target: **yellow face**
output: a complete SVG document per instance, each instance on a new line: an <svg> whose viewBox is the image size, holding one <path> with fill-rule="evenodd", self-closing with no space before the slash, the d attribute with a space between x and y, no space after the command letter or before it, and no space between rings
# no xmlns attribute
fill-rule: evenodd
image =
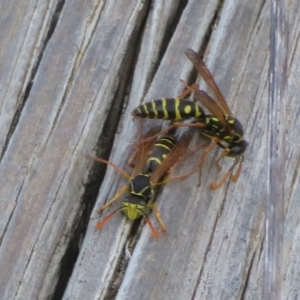
<svg viewBox="0 0 300 300"><path fill-rule="evenodd" d="M128 219L133 220L134 220L142 216L142 215L141 211L145 209L145 207L144 205L140 205L127 202L123 202L123 206L122 210L125 215L126 215Z"/></svg>

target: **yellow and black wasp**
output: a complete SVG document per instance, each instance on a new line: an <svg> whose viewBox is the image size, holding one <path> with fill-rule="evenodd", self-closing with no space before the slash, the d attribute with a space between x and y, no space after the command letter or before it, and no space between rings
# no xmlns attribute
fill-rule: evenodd
<svg viewBox="0 0 300 300"><path fill-rule="evenodd" d="M120 207L109 214L100 222L96 224L96 229L101 229L118 211L122 211L131 221L143 216L149 226L153 236L158 237L160 236L159 232L156 230L147 215L149 210L153 209L157 220L164 232L167 232L166 226L164 225L157 206L155 203L149 203L155 194L155 191L158 186L175 179L185 179L190 173L169 178L165 178L166 174L181 161L184 156L189 143L190 138L186 135L182 136L178 142L173 133L168 133L157 140L151 139L146 142L139 145L137 150L130 160L133 170L131 174L127 173L113 163L109 161L100 158L88 157L94 160L108 164L128 179L129 184L122 187L112 199L98 209L98 212L103 211L115 201L121 197L125 191L128 195ZM150 137L159 132L159 128L157 127L150 130L144 138Z"/></svg>
<svg viewBox="0 0 300 300"><path fill-rule="evenodd" d="M179 98L164 98L148 102L137 107L132 113L133 117L169 120L176 122L186 120L194 117L196 121L190 124L175 123L170 127L188 126L199 127L200 133L213 141L204 152L198 163L198 167L201 170L202 165L207 154L210 151L217 145L224 149L224 151L216 162L216 166L220 169L219 161L223 158L227 156L235 158L235 162L228 172L218 182L210 184L212 189L216 189L220 187L231 174L231 181L236 181L239 176L244 153L248 144L243 137L243 128L241 124L233 115L226 102L220 90L215 82L211 73L199 55L191 49L187 49L185 53L214 94L217 100L217 102L204 91L199 89L198 85L189 86L184 82L189 92L193 92L196 99L206 108L212 113L206 115L204 111L197 103L191 101ZM232 174L233 168L240 162L236 174Z"/></svg>

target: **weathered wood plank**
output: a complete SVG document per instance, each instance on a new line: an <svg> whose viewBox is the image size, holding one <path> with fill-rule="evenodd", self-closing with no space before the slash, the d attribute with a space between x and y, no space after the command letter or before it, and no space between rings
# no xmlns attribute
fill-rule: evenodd
<svg viewBox="0 0 300 300"><path fill-rule="evenodd" d="M0 288L2 297L8 299L48 299L56 287L61 260L65 253L73 231L81 217L81 199L85 189L82 183L88 177L87 162L84 155L91 152L96 144L104 123L107 112L116 98L116 89L121 90L125 75L124 66L124 54L130 43L135 41L135 33L142 21L147 5L141 2L123 1L117 5L112 3L72 1L65 3L59 24L45 51L31 90L20 119L2 161L0 169L1 177L1 210L4 215L1 219L2 237L0 252L1 269L0 274Z"/></svg>
<svg viewBox="0 0 300 300"><path fill-rule="evenodd" d="M299 96L300 88L298 83L299 79L300 66L299 43L299 6L297 1L288 1L287 5L288 11L288 31L289 41L288 76L287 89L284 96L286 101L286 110L287 118L286 123L287 127L286 144L287 142L286 155L286 163L285 184L286 190L284 234L283 249L284 258L283 263L283 272L284 280L282 286L282 299L297 299L300 295L300 274L298 271L300 267L299 253L300 241L299 211L300 203L299 191L300 187L299 168L300 155L298 138L300 129L299 108Z"/></svg>
<svg viewBox="0 0 300 300"><path fill-rule="evenodd" d="M183 278L179 276L180 270L185 269L189 272L190 257L191 253L183 255L183 249L192 249L196 247L198 242L202 244L198 252L194 253L195 257L204 253L212 233L208 232L199 238L198 226L193 230L195 223L201 228L201 221L195 222L210 211L211 219L207 226L212 230L218 217L218 212L223 202L224 191L211 192L207 190L207 184L200 189L194 188L195 180L183 184L179 190L175 189L176 184L171 184L165 187L162 199L171 199L176 192L176 198L190 200L174 204L175 199L171 201L162 201L161 206L162 213L171 232L169 237L165 237L158 241L153 241L152 237L147 234L142 236L131 261L118 297L122 299L129 298L158 299L187 297L188 293L193 293L195 283L198 277L200 265L194 269L193 280L184 288L178 283ZM103 256L103 246L108 251L107 243L113 243L119 246L119 242L123 234L123 229L118 229L120 216L114 219L114 224L108 224L98 239L104 239L99 249L95 242L89 242L94 238L93 233L87 232L87 241L83 246L83 259L80 259L80 267L84 269L83 274L80 268L73 273L75 284L74 288L72 279L67 291L66 298L77 295L79 299L82 295L77 293L91 290L90 286L95 286L95 280L99 282L96 285L98 290L97 297L103 295L103 291L114 270L112 261L117 259L120 250L112 247L110 251ZM187 69L183 73L180 63L183 58L186 69L188 66L187 60L182 54L187 45L197 44L199 49L201 42L201 32L200 37L194 32L186 32L179 25L167 52L154 79L147 97L149 99L167 95L165 91L174 90L170 84L171 80L178 83L178 77L186 76ZM256 10L244 27L240 26L240 46L244 43L253 29L255 18L260 11L260 7L258 3ZM229 72L229 78L236 77L235 73L245 69L241 64L239 70L234 62L228 69L224 68L224 72ZM106 191L107 187L105 181L100 191L101 201L110 197L115 193L116 187L108 196ZM110 267L103 272L102 260L109 257ZM185 9L191 13L200 10L195 4ZM182 26L186 29L185 19L196 21L193 17L187 14L182 21ZM230 52L227 47L222 60L234 60L233 56L226 57ZM194 23L188 28L196 30L205 28ZM77 280L82 274L91 279L85 282ZM209 208L212 196L219 196L215 201L214 206ZM263 61L267 60L267 43L262 56ZM91 252L97 263L93 269L91 265ZM129 133L123 136L123 132L120 132L120 146ZM162 266L166 265L168 277L164 278ZM192 196L199 192L201 196L201 202ZM246 19L242 12L236 22ZM176 38L181 39L187 35L187 40L178 42ZM239 47L234 44L232 49L233 53ZM111 159L118 162L118 158L115 154ZM242 7L237 7L235 11L242 11ZM268 34L267 30L263 30L264 35ZM232 88L238 89L236 85L231 85ZM228 65L224 61L219 65ZM260 78L256 78L256 87ZM107 185L113 185L110 179ZM181 234L188 230L190 234ZM180 291L174 290L175 285ZM257 64L264 66L261 61ZM241 229L240 234L245 234ZM204 170L208 172L208 167ZM181 259L179 263L178 255Z"/></svg>
<svg viewBox="0 0 300 300"><path fill-rule="evenodd" d="M251 142L247 151L242 176L236 184L224 185L219 191L209 191L207 187L209 183L219 176L212 164L206 163L203 169L203 180L200 189L195 186L196 178L190 178L176 189L177 183L172 183L166 186L159 200L161 212L167 225L170 229L170 235L156 242L147 232L143 232L134 252L116 299L240 299L246 295L249 276L260 275L259 270L253 270L252 265L256 260L262 259L260 249L263 236L263 213L262 206L264 183L258 175L266 173L265 154L266 145L261 144L265 131L259 129L266 120L262 116L267 114L266 103L267 88L266 88L268 64L269 8L258 2L246 5L235 1L226 1L217 27L211 38L207 61L231 107L245 127L245 138ZM254 299L260 299L261 285L256 284L248 295ZM223 170L230 165L227 161ZM197 39L196 26L195 31L194 38ZM250 161L256 162L250 165ZM261 277L257 280L261 283Z"/></svg>
<svg viewBox="0 0 300 300"><path fill-rule="evenodd" d="M102 299L106 297L107 289L115 273L119 260L124 253L123 248L130 231L129 223L124 226L125 220L122 215L118 215L100 232L95 232L94 225L100 219L95 211L92 216L91 225L88 229L81 253L65 294L64 299L73 298L77 299L88 298ZM191 67L183 54L183 52L188 45L199 47L213 16L217 3L200 2L188 4L183 13L179 24L180 30L176 30L171 41L172 47L169 47L160 64L146 97L148 99L176 95L182 90L182 86L179 82L179 78L186 78ZM133 83L133 91L130 95L128 104L118 137L116 139L113 152L110 159L123 168L130 153L130 145L136 140L137 124L132 123L130 113L138 103L144 92L143 87L149 82L140 79L148 79L147 73L152 72L144 67L146 56L152 61L158 51L154 48L152 54L145 46L139 57ZM96 208L112 197L120 187L126 183L114 170L108 168L106 177L101 187ZM156 28L156 18L150 16L149 21L145 27ZM193 42L193 26L198 29L200 40ZM151 29L149 35L144 37L144 43L148 44L152 42ZM204 18L198 18L198 11L204 11ZM153 126L153 122L148 122L149 126ZM164 17L161 12L159 20ZM158 29L165 31L164 27ZM158 14L155 10L153 14Z"/></svg>
<svg viewBox="0 0 300 300"><path fill-rule="evenodd" d="M190 1L184 6L179 0L169 3L142 1L93 2L81 1L65 1L59 16L59 21L44 51L41 62L33 79L33 84L11 137L6 137L15 111L0 117L0 122L4 125L2 144L10 141L0 164L1 200L0 291L5 299L41 299L50 298L85 299L260 299L262 289L264 200L266 196L266 161L267 83L270 10L269 3L253 1L246 4L231 0L225 1L221 8L216 1ZM250 141L239 182L227 184L217 191L208 190L208 185L220 177L213 164L219 152L213 150L203 168L201 187L196 187L198 179L195 174L185 181L166 184L157 200L169 233L156 240L152 237L147 226L143 227L129 262L124 250L127 241L131 241L131 223L118 213L101 231L95 231L94 226L98 220L117 207L118 203L99 216L95 210L115 194L126 181L112 169L108 168L72 275L64 294L64 286L74 261L85 216L89 211L87 201L93 201L85 184L91 163L84 158L97 147L104 154L117 125L119 126L110 159L124 169L137 135L137 124L131 121L130 112L142 100L178 95L182 88L178 78L188 79L192 66L183 53L187 46L196 49L205 48L205 59L233 111L244 126L246 139ZM289 83L286 99L289 114L288 119L286 182L287 190L284 250L284 270L283 299L296 299L299 295L299 173L299 146L297 140L299 129L298 106L298 27L299 8L297 1L289 1L290 38ZM31 10L18 6L24 20L33 22L23 23L25 29L40 33L36 40L27 39L30 59L18 45L13 53L10 46L18 37L18 27L7 22L15 31L1 47L2 86L6 86L3 108L23 100L22 92L27 84L29 74L38 57L34 55L46 38L48 19L53 16L54 3L47 12L43 0L33 18ZM119 119L119 113L133 67L134 71L123 116ZM178 172L189 170L197 161L197 156L187 160ZM231 165L231 159L225 159L222 173ZM14 54L11 66L7 62L9 52ZM145 130L158 122L146 121ZM201 138L195 136L192 147L198 145ZM66 257L71 253L71 261L66 263ZM13 8L6 5L9 16ZM15 80L20 81L13 90ZM136 64L133 58L137 54Z"/></svg>
<svg viewBox="0 0 300 300"><path fill-rule="evenodd" d="M1 64L0 83L1 87L0 94L1 112L0 125L1 129L0 134L0 149L3 156L3 149L7 144L14 128L13 125L16 122L21 109L26 98L25 92L32 79L31 74L38 61L43 49L42 45L46 42L47 37L47 33L52 22L54 22L53 16L58 1L28 1L20 3L19 1L9 1L1 1L0 7L1 11L1 19L0 38L1 42L0 51L0 60Z"/></svg>

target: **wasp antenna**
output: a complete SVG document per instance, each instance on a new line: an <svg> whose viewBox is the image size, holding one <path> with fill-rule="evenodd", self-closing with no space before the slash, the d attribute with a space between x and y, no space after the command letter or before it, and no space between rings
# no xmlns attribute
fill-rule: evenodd
<svg viewBox="0 0 300 300"><path fill-rule="evenodd" d="M168 231L163 221L159 211L158 207L154 202L153 206L153 210L154 208L155 215L162 229L165 233L168 233Z"/></svg>
<svg viewBox="0 0 300 300"><path fill-rule="evenodd" d="M224 183L229 176L232 171L233 170L229 170L218 182L211 183L210 185L210 189L214 190L220 188Z"/></svg>
<svg viewBox="0 0 300 300"><path fill-rule="evenodd" d="M236 182L238 179L240 175L242 167L242 163L244 159L244 156L243 156L240 162L237 170L236 173L231 175L230 179L232 182Z"/></svg>
<svg viewBox="0 0 300 300"><path fill-rule="evenodd" d="M151 221L150 220L142 210L139 210L143 216L149 227L153 236L157 238L161 237L160 236L160 233L155 229Z"/></svg>
<svg viewBox="0 0 300 300"><path fill-rule="evenodd" d="M131 176L128 174L115 164L110 161L102 159L103 158L95 157L87 155L86 157L91 160L103 163L111 166L118 172L127 179L129 179Z"/></svg>
<svg viewBox="0 0 300 300"><path fill-rule="evenodd" d="M128 185L127 187L126 185L122 187L113 198L104 205L100 207L97 211L99 213L106 209L108 207L114 202L119 199L124 192L128 191Z"/></svg>
<svg viewBox="0 0 300 300"><path fill-rule="evenodd" d="M117 209L105 217L102 221L97 223L95 226L96 229L102 229L107 222L119 211L123 208L121 207Z"/></svg>

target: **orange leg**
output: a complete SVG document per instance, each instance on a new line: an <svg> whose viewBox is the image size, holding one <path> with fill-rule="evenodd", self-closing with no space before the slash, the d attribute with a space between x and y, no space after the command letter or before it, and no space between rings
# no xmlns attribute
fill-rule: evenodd
<svg viewBox="0 0 300 300"><path fill-rule="evenodd" d="M137 143L136 142L135 146L139 146L154 139L157 139L158 137L174 128L181 127L192 127L201 128L205 128L206 125L205 124L201 122L189 123L188 124L176 122L163 129L158 133L151 136L143 139Z"/></svg>
<svg viewBox="0 0 300 300"><path fill-rule="evenodd" d="M160 237L160 233L155 229L152 223L149 218L145 215L144 214L144 218L148 225L150 229L153 236L157 238Z"/></svg>
<svg viewBox="0 0 300 300"><path fill-rule="evenodd" d="M206 126L205 124L201 122L187 123L180 123L176 122L174 123L170 126L175 127L192 127L201 128L205 128Z"/></svg>
<svg viewBox="0 0 300 300"><path fill-rule="evenodd" d="M166 132L167 132L171 129L175 127L172 125L171 125L166 128L162 130L158 133L151 136L143 139L135 144L135 146L139 147L140 146L154 139L156 139L161 135Z"/></svg>
<svg viewBox="0 0 300 300"><path fill-rule="evenodd" d="M197 163L197 168L199 168L199 173L198 182L197 186L199 187L201 184L201 180L202 166L205 160L208 153L217 145L218 141L219 140L213 140L213 142L207 147L199 160L198 165Z"/></svg>
<svg viewBox="0 0 300 300"><path fill-rule="evenodd" d="M130 168L134 168L135 165L134 162L135 159L139 150L137 149L129 158L127 164Z"/></svg>
<svg viewBox="0 0 300 300"><path fill-rule="evenodd" d="M150 209L153 209L155 214L155 216L160 225L162 229L165 233L168 233L168 231L163 221L159 211L158 206L154 203L150 204L149 204L146 206Z"/></svg>
<svg viewBox="0 0 300 300"><path fill-rule="evenodd" d="M97 211L100 213L101 212L111 205L114 202L121 197L121 196L125 191L128 192L128 186L126 185L127 186L123 186L117 193L113 198L104 205L100 207Z"/></svg>
<svg viewBox="0 0 300 300"><path fill-rule="evenodd" d="M199 84L194 84L191 86L188 85L185 81L181 79L181 84L182 82L185 87L187 89L183 91L178 97L178 98L183 99L187 97L189 95L196 89L198 90L199 88Z"/></svg>
<svg viewBox="0 0 300 300"><path fill-rule="evenodd" d="M170 177L167 178L162 181L160 181L160 182L156 184L158 185L162 185L175 180L181 180L186 178L193 174L196 170L194 167L192 170L184 174L174 176Z"/></svg>
<svg viewBox="0 0 300 300"><path fill-rule="evenodd" d="M148 217L144 212L143 210L140 210L141 213L148 225L150 229L153 236L157 238L160 237L160 233L155 229L152 223ZM147 207L151 209L152 208L151 205L148 204Z"/></svg>
<svg viewBox="0 0 300 300"><path fill-rule="evenodd" d="M238 180L241 170L241 168L244 157L243 156L240 162L236 173L234 174L232 174L235 167L239 161L240 159L240 157L238 157L235 161L231 167L226 173L219 181L215 183L211 183L210 186L211 189L217 189L222 186L229 176L230 176L230 180L233 182L235 182Z"/></svg>
<svg viewBox="0 0 300 300"><path fill-rule="evenodd" d="M222 168L219 163L223 158L227 156L230 151L230 149L226 148L225 150L220 156L215 163L217 169L219 172Z"/></svg>
<svg viewBox="0 0 300 300"><path fill-rule="evenodd" d="M230 179L232 182L236 182L238 179L240 175L242 167L242 163L244 159L244 157L243 155L240 162L236 173L231 175Z"/></svg>
<svg viewBox="0 0 300 300"><path fill-rule="evenodd" d="M98 222L95 226L96 229L102 229L105 224L119 211L123 208L121 207L119 208L108 215L100 222Z"/></svg>
<svg viewBox="0 0 300 300"><path fill-rule="evenodd" d="M198 164L188 172L183 174L170 177L168 177L162 181L158 182L157 185L161 185L176 180L181 180L186 178L193 174L197 169L201 168L202 164L202 162L200 166L198 162ZM181 158L179 160L166 174L168 174L172 173L181 162L186 159L190 156L194 154L196 152L201 148L208 144L208 142L204 142L199 146L194 149L187 154ZM205 150L209 152L211 149L210 150L209 147ZM210 147L214 148L211 146L210 146Z"/></svg>
<svg viewBox="0 0 300 300"><path fill-rule="evenodd" d="M225 175L217 182L212 183L210 184L210 188L214 190L220 188L224 183L229 176L232 172L232 169L228 170L230 171L227 171Z"/></svg>
<svg viewBox="0 0 300 300"><path fill-rule="evenodd" d="M90 156L85 156L88 158L95 161L104 163L111 166L122 175L127 179L130 179L131 177L131 175L130 175L124 171L119 167L113 163L109 161L96 157Z"/></svg>
<svg viewBox="0 0 300 300"><path fill-rule="evenodd" d="M190 151L185 155L183 157L179 158L178 162L172 167L170 169L168 173L172 173L181 163L181 162L185 160L189 157L193 155L200 149L208 145L209 141L207 143L207 141L198 146L194 149ZM198 164L197 166L193 168L190 172L186 173L189 175L179 175L179 178L177 179L185 178L187 177L193 173L198 169ZM176 176L175 179L177 178Z"/></svg>
<svg viewBox="0 0 300 300"><path fill-rule="evenodd" d="M133 154L129 157L127 164L130 168L134 168L135 164L134 163L135 157L136 159L137 154L139 151L138 146L137 148ZM139 123L137 135L138 136L138 140L140 140L142 135L142 131L144 120L144 119L139 118L138 121ZM135 146L137 145L132 145Z"/></svg>

